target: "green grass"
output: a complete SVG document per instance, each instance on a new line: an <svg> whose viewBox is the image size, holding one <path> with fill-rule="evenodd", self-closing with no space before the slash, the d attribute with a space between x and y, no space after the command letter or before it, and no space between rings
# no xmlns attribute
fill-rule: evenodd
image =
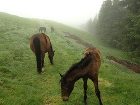
<svg viewBox="0 0 140 105"><path fill-rule="evenodd" d="M82 79L77 82L68 102L64 102L61 100L60 87L59 81L60 79L59 73L65 73L72 64L80 60L82 56L82 52L84 51L84 47L78 44L73 40L66 37L63 32L69 32L79 37L83 40L93 44L93 45L98 47L101 51L102 55L102 64L100 69L99 78L99 84L102 97L104 105L140 105L140 74L137 74L120 65L113 64L108 60L106 58L107 55L113 55L119 57L123 57L127 59L129 57L124 56L124 52L111 48L103 46L100 42L98 42L97 38L85 32L66 26L62 24L49 21L45 20L31 19L22 18L2 13L0 13L0 105L83 105L83 83ZM45 71L40 75L37 74L36 67L35 57L29 47L29 39L33 34L38 32L38 26L44 25L48 27L54 26L55 30L55 33L51 33L49 28L47 32L52 42L53 48L55 49L54 64L53 66L50 64L46 53L45 64ZM89 79L88 84L88 105L98 105L98 101L95 95L93 83Z"/></svg>

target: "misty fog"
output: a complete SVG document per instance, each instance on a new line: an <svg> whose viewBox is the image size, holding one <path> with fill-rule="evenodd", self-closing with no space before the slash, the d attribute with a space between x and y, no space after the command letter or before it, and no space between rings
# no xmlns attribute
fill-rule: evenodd
<svg viewBox="0 0 140 105"><path fill-rule="evenodd" d="M90 18L94 18L97 14L102 4L103 0L11 0L13 1L5 0L1 0L0 3L0 12L4 12L16 15L23 17L32 18L38 18L43 19L52 20L64 23L64 24L75 25L79 25L83 24L89 20Z"/></svg>

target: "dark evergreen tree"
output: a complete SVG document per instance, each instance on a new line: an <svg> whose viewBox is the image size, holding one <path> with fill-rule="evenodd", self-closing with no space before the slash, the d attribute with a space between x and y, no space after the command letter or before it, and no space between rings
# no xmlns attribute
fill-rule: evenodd
<svg viewBox="0 0 140 105"><path fill-rule="evenodd" d="M97 17L95 22L95 20L93 21L91 20L87 23L90 24L90 32L91 32L98 36L100 40L112 46L126 51L130 51L134 53L133 54L140 57L140 0L107 0L103 2L103 3L99 13L98 18Z"/></svg>

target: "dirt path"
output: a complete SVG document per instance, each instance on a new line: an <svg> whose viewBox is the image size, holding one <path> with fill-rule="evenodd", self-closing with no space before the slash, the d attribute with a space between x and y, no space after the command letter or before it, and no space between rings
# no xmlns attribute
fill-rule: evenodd
<svg viewBox="0 0 140 105"><path fill-rule="evenodd" d="M72 34L68 32L62 32L66 35L64 36L70 38L74 40L79 44L83 45L85 47L95 47L93 45L84 41L80 38L79 37Z"/></svg>
<svg viewBox="0 0 140 105"><path fill-rule="evenodd" d="M130 69L137 73L140 73L140 65L139 65L129 62L128 61L119 59L112 56L107 56L106 58L110 60L114 60L113 61L122 65L128 68L129 69Z"/></svg>
<svg viewBox="0 0 140 105"><path fill-rule="evenodd" d="M116 63L120 64L128 68L129 69L130 69L135 72L138 73L140 73L140 65L134 64L125 60L121 60L112 56L107 56L106 58L115 62ZM72 34L68 32L62 32L66 35L64 36L70 38L74 40L79 44L83 45L85 47L95 47L93 45L84 41L80 38L79 37Z"/></svg>

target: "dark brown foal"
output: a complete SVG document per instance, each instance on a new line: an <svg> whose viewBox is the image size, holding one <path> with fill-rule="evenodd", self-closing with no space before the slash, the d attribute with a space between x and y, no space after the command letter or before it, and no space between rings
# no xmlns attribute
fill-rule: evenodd
<svg viewBox="0 0 140 105"><path fill-rule="evenodd" d="M83 78L84 86L83 84L84 90L84 101L85 105L88 103L86 102L87 96L87 82L88 78L92 80L94 84L95 88L95 92L97 97L98 97L99 103L101 105L103 105L102 102L99 89L98 84L98 73L100 66L101 63L100 54L99 50L96 48L87 48L84 53L84 57L77 63L76 63L70 67L70 69L63 75L61 75L61 81L60 79L61 85L61 91L62 99L65 101L67 101L74 87L75 82L81 78Z"/></svg>

